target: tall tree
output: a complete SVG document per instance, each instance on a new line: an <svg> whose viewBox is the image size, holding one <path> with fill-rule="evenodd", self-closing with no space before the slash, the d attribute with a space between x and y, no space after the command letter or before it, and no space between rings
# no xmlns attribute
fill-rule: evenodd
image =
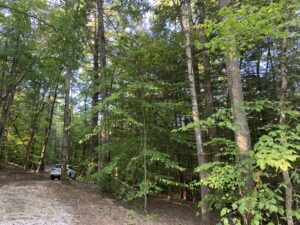
<svg viewBox="0 0 300 225"><path fill-rule="evenodd" d="M24 170L28 170L31 163L30 162L30 154L34 145L35 137L38 130L38 126L40 122L41 116L47 104L47 101L45 101L46 94L47 90L44 90L43 94L42 92L41 94L42 96L40 97L40 93L38 96L37 94L36 105L37 106L34 106L35 109L32 115L32 119L30 127L29 138L28 144L27 144L25 152L24 163ZM40 87L42 86L38 85L38 91L36 89L35 92L37 92L42 88Z"/></svg>
<svg viewBox="0 0 300 225"><path fill-rule="evenodd" d="M93 65L93 91L92 102L92 106L94 110L92 118L92 122L91 124L93 129L97 130L98 126L99 118L99 114L98 110L96 110L97 105L98 106L100 94L99 88L100 78L99 74L100 72L99 68L100 42L100 26L99 24L100 20L99 18L100 16L97 9L96 11L95 9L94 18L94 34ZM97 131L94 131L95 133L91 140L91 148L93 156L97 164L98 157L97 154L97 148L99 144L99 136ZM98 9L98 4L99 0L96 0L96 8Z"/></svg>
<svg viewBox="0 0 300 225"><path fill-rule="evenodd" d="M224 29L225 38L229 45L228 49L224 53L227 73L229 93L230 101L232 109L234 122L236 126L235 131L235 141L239 149L238 160L246 158L248 153L251 148L251 141L250 132L244 106L244 101L242 84L240 71L239 60L239 54L237 50L237 46L236 41L232 35L228 24ZM218 5L222 8L227 6L232 2L229 0L220 0Z"/></svg>
<svg viewBox="0 0 300 225"><path fill-rule="evenodd" d="M69 0L65 0L65 17L71 21L63 27L65 30L64 32L72 31L72 29L75 34L73 36L66 33L65 48L63 54L65 58L63 59L64 63L65 71L65 77L64 86L65 90L64 97L64 108L63 131L62 147L61 154L61 162L63 171L66 171L66 166L69 162L70 140L70 136L71 114L71 98L70 94L71 90L71 83L73 75L74 55L74 46L72 42L72 38L75 38L76 34L75 26L73 23L74 15L73 8L75 4Z"/></svg>
<svg viewBox="0 0 300 225"><path fill-rule="evenodd" d="M3 142L5 135L5 133L9 119L11 108L14 102L18 87L20 86L25 79L35 74L33 67L35 63L36 58L32 57L32 52L34 51L29 43L33 43L37 40L34 39L34 33L31 19L32 17L29 12L32 6L24 1L22 10L18 10L19 2L17 3L4 1L0 6L1 26L2 29L1 34L1 70L0 79L2 84L1 89L0 102L1 106L0 111L1 112L0 119L0 155L3 147Z"/></svg>
<svg viewBox="0 0 300 225"><path fill-rule="evenodd" d="M185 39L185 51L187 60L188 76L190 93L191 97L192 107L192 118L194 123L196 124L200 121L199 116L199 111L197 95L195 80L195 76L193 66L193 60L191 43L191 39L190 35L192 27L189 25L191 24L190 20L192 16L191 13L191 9L190 0L185 0L181 2L181 9L182 29L184 33ZM196 142L196 149L198 161L198 165L202 165L206 162L205 157L202 140L202 136L200 128L196 126L194 130ZM205 201L201 207L201 224L210 224L211 220L209 215L209 205ZM203 199L209 194L209 190L206 185L201 186L201 198ZM205 173L203 170L200 174L200 179L205 178Z"/></svg>
<svg viewBox="0 0 300 225"><path fill-rule="evenodd" d="M44 164L45 154L47 150L47 147L49 143L50 131L51 133L53 118L54 114L55 104L57 99L58 89L58 85L56 85L56 86L54 89L53 98L50 109L48 120L48 124L46 128L45 129L45 133L44 140L40 154L40 157L37 169L37 172L41 172L43 170Z"/></svg>
<svg viewBox="0 0 300 225"><path fill-rule="evenodd" d="M71 111L70 92L71 88L72 70L70 62L68 58L67 59L65 78L65 87L64 106L64 114L63 133L62 149L61 156L61 161L62 167L65 171L66 167L66 163L67 164L69 160L68 155L69 157L70 143L70 131L69 131L71 123ZM66 56L69 57L71 56Z"/></svg>
<svg viewBox="0 0 300 225"><path fill-rule="evenodd" d="M99 56L101 72L102 79L101 79L104 84L102 84L101 96L101 100L103 101L107 98L108 94L108 84L106 84L105 68L107 63L106 60L106 43L105 39L104 18L104 6L103 8L104 1L102 0L96 0L97 11L98 17L98 33L99 51ZM108 116L108 112L107 105L105 105L103 110L102 111L102 119L101 140L101 144L106 144L108 141L108 135L109 133L107 123ZM103 160L104 164L108 164L110 160L109 152L107 150L104 154L104 158Z"/></svg>
<svg viewBox="0 0 300 225"><path fill-rule="evenodd" d="M93 82L95 87L93 97L93 106L94 108L98 105L100 98L103 102L107 96L107 91L108 93L107 86L105 77L106 57L106 46L105 35L104 12L104 0L96 0L95 24L94 45L94 77ZM96 149L100 143L105 144L108 140L108 133L106 123L107 125L107 110L105 105L103 110L101 110L102 114L101 124L102 130L101 128L100 140L99 138L98 129L96 130L96 134L92 139L92 147L94 156L96 160L101 160L98 162L101 164L106 162L107 164L108 160L107 153L104 155L104 159L100 159ZM98 128L99 116L99 110L95 108L94 113L92 125L95 128ZM103 162L99 162L102 160L104 160ZM99 169L101 166L99 164Z"/></svg>
<svg viewBox="0 0 300 225"><path fill-rule="evenodd" d="M281 48L281 60L280 65L281 85L279 95L280 106L280 110L281 112L279 121L281 125L284 125L287 121L286 122L285 107L286 95L288 83L288 79L287 58L288 40L285 36L282 41ZM294 225L294 223L292 213L293 207L292 209L293 199L293 188L291 180L289 173L289 170L285 170L287 171L283 171L283 178L285 186L285 203L286 217L287 225ZM282 142L284 142L284 138L282 138Z"/></svg>
<svg viewBox="0 0 300 225"><path fill-rule="evenodd" d="M71 116L72 112L71 97L71 92L72 80L74 76L74 70L78 68L78 63L82 55L81 39L84 37L82 29L87 23L87 12L90 6L88 1L74 1L66 0L64 7L64 13L62 17L65 20L59 25L65 35L64 44L61 52L62 60L64 65L65 73L65 78L64 115L63 136L61 156L61 160L63 169L65 169L66 164L69 162L70 148L70 136Z"/></svg>
<svg viewBox="0 0 300 225"><path fill-rule="evenodd" d="M212 77L213 73L212 70L213 70L211 62L211 58L209 54L209 50L205 47L209 42L206 36L206 31L204 27L201 27L199 31L199 37L201 45L203 46L201 50L201 56L203 67L203 84L204 88L205 104L205 113L206 117L208 117L212 115L215 111L214 106L214 99L213 90ZM201 2L198 7L199 13L199 21L200 25L203 25L207 16L207 12L206 6L205 4ZM216 137L216 126L213 126L209 128L208 133L208 138L211 140ZM217 153L217 149L215 145L211 147L214 158L219 158L215 156L218 154Z"/></svg>

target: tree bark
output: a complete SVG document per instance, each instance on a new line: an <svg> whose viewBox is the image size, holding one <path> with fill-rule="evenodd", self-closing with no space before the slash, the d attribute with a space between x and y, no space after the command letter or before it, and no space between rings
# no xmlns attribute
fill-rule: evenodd
<svg viewBox="0 0 300 225"><path fill-rule="evenodd" d="M244 102L242 86L239 63L238 53L236 48L236 44L234 38L232 38L228 40L232 45L225 52L225 59L227 72L228 82L230 101L233 113L234 122L236 126L235 135L235 140L237 145L239 149L239 155L237 158L238 161L245 158L251 147L251 142L250 133L247 120L246 115L244 108ZM219 0L219 6L224 7L228 5L232 1L224 0ZM227 31L229 36L230 31Z"/></svg>
<svg viewBox="0 0 300 225"><path fill-rule="evenodd" d="M32 150L34 143L35 136L38 129L39 119L41 114L45 108L46 104L46 103L44 100L46 93L43 93L42 96L41 103L39 102L37 104L36 111L34 114L31 125L30 131L30 135L29 141L26 147L24 161L24 170L25 170L29 169L29 165L30 159L29 161L30 155L30 154L32 151ZM39 98L39 96L37 97ZM37 100L39 101L39 99Z"/></svg>
<svg viewBox="0 0 300 225"><path fill-rule="evenodd" d="M143 158L144 180L144 185L147 185L148 183L148 179L147 156L147 131L145 118L145 114L144 109L142 109L143 119L143 130L141 131L142 135L142 141L141 139L142 145ZM144 211L147 212L148 206L148 193L145 193L144 196ZM148 187L144 187L147 189L148 189Z"/></svg>
<svg viewBox="0 0 300 225"><path fill-rule="evenodd" d="M10 108L13 103L16 89L16 86L14 85L9 85L8 89L7 90L7 98L3 105L2 110L2 114L0 122L0 156L2 152L2 150L3 140L5 135L5 131L9 118L10 112Z"/></svg>
<svg viewBox="0 0 300 225"><path fill-rule="evenodd" d="M99 56L100 70L102 73L102 81L105 83L106 76L104 70L106 66L106 49L105 51L106 43L105 38L104 17L104 11L103 7L104 1L102 0L96 0L97 11L98 15L98 30L99 52ZM108 143L109 136L108 133L108 109L106 105L102 111L102 121L103 128L101 132L101 144L104 144ZM108 94L108 89L107 85L104 85L104 87L101 93L101 100L105 100ZM103 162L104 166L110 162L110 156L109 152L105 152ZM99 157L99 164L101 164L103 164L102 163ZM99 165L99 169L100 169L100 165Z"/></svg>
<svg viewBox="0 0 300 225"><path fill-rule="evenodd" d="M103 4L103 0L96 0L98 15L98 25L99 39L100 43L99 44L100 62L100 66L102 70L105 68L106 64L106 56L105 45L106 45L105 41L105 37L104 20L104 13Z"/></svg>
<svg viewBox="0 0 300 225"><path fill-rule="evenodd" d="M6 95L2 108L2 115L0 121L0 155L1 157L3 141L5 134L6 127L9 119L10 109L10 108L14 101L14 98L17 86L16 78L16 72L18 63L18 59L17 58L13 58L12 63L10 70L10 71L8 74L8 78L12 79L7 87L6 91Z"/></svg>
<svg viewBox="0 0 300 225"><path fill-rule="evenodd" d="M227 73L228 84L230 101L233 117L233 121L235 125L235 131L234 129L235 138L235 142L239 150L236 159L237 163L243 160L248 158L248 154L251 149L251 141L250 132L246 115L244 108L244 101L242 84L240 70L238 53L235 39L232 37L231 32L228 28L225 32L226 41L230 44L230 48L229 46L224 53ZM251 175L252 175L250 170L249 173L245 174L246 178L246 186L251 190L254 186L254 181ZM232 2L229 0L219 0L219 7L225 7ZM243 215L243 220L245 225L250 224L251 218L247 215Z"/></svg>
<svg viewBox="0 0 300 225"><path fill-rule="evenodd" d="M235 140L237 145L239 149L239 154L237 160L241 160L247 157L247 153L248 153L251 147L251 142L250 133L247 120L246 118L246 114L244 110L244 100L243 95L241 78L240 74L239 61L236 57L237 52L234 46L225 55L226 66L228 79L228 83L230 100L233 113L234 122L236 126L235 135Z"/></svg>
<svg viewBox="0 0 300 225"><path fill-rule="evenodd" d="M99 94L100 96L99 85L99 56L100 48L99 50L100 40L99 17L99 13L95 13L95 18L97 18L97 20L95 19L94 43L93 61L93 68L94 72L93 77L93 90L92 103L92 107L96 110L93 112L92 123L92 129L96 129L98 125L99 119L99 114L98 110L95 109L96 107L99 103ZM91 141L91 149L92 157L94 158L95 162L98 162L97 149L97 148L99 144L99 136L97 132L92 138ZM97 1L97 6L95 7L98 7L98 0Z"/></svg>
<svg viewBox="0 0 300 225"><path fill-rule="evenodd" d="M183 0L181 4L182 18L181 16L182 22L182 28L184 33L185 39L185 50L187 59L188 75L190 90L192 106L192 118L195 123L199 122L199 113L197 97L195 81L195 77L193 68L192 53L190 33L191 27L190 28L189 18L191 17L189 9L190 7L190 0ZM202 140L202 136L201 131L199 127L195 127L194 130L196 142L197 153L198 165L202 165L206 162L205 160L203 147ZM201 207L201 224L209 225L211 222L208 209L209 209L209 205L205 202ZM205 186L201 186L201 198L204 199L209 193L209 189ZM200 179L205 178L205 172L200 172Z"/></svg>
<svg viewBox="0 0 300 225"><path fill-rule="evenodd" d="M213 95L212 74L212 70L209 53L207 48L203 47L202 54L201 54L204 71L203 70L205 101L205 113L206 117L207 117L211 116L214 112L214 99ZM200 41L203 46L208 42L205 35L205 29L201 28L199 33ZM204 4L201 6L203 7L199 6L200 13L203 15L200 15L200 24L203 24L206 17L206 12ZM208 129L208 139L212 139L216 137L216 126L213 126ZM211 158L211 160L218 160L217 154L218 152L217 146L213 145L211 148L213 154Z"/></svg>
<svg viewBox="0 0 300 225"><path fill-rule="evenodd" d="M65 81L65 95L64 114L63 134L63 137L61 159L62 168L64 171L69 160L68 158L69 154L70 133L69 128L71 123L71 119L70 100L71 80L72 76L72 71L70 63L68 59L67 60L66 70Z"/></svg>
<svg viewBox="0 0 300 225"><path fill-rule="evenodd" d="M281 85L279 94L280 108L281 113L280 116L280 124L285 124L286 122L286 115L283 113L285 109L285 104L287 87L288 83L287 68L287 61L286 56L287 52L288 42L287 38L284 38L282 42L281 53L281 66L280 70L281 76ZM288 169L287 171L283 171L283 178L285 186L285 203L286 217L287 225L294 225L292 214L293 194L293 190L292 183L290 177Z"/></svg>
<svg viewBox="0 0 300 225"><path fill-rule="evenodd" d="M34 139L37 128L37 123L39 114L35 113L34 118L33 118L30 130L29 141L27 145L26 145L24 161L23 165L24 169L24 170L28 170L30 165L29 164L30 152L34 143Z"/></svg>
<svg viewBox="0 0 300 225"><path fill-rule="evenodd" d="M48 144L51 130L52 126L53 117L54 113L55 104L56 102L58 89L58 85L56 85L53 96L53 100L51 106L49 116L49 120L48 125L45 131L44 143L43 144L41 152L38 166L37 171L37 172L41 172L42 171L42 167L44 164L44 159Z"/></svg>

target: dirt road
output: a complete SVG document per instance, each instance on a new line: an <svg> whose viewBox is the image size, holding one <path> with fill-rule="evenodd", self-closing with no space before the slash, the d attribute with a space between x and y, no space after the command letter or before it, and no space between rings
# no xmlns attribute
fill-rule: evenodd
<svg viewBox="0 0 300 225"><path fill-rule="evenodd" d="M148 214L139 213L134 210L125 207L120 203L115 201L99 193L97 185L83 183L75 181L51 181L47 175L39 175L32 173L24 173L20 171L16 171L0 170L0 225L98 225L188 225L192 225L196 224L195 211L192 205L184 203L177 203L165 201L157 198L150 198L150 204Z"/></svg>

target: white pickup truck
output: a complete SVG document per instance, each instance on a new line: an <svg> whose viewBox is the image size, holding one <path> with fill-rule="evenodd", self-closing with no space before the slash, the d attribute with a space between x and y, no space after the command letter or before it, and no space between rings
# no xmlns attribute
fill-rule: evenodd
<svg viewBox="0 0 300 225"><path fill-rule="evenodd" d="M53 180L57 178L59 181L61 177L61 164L56 164L55 167L53 167L50 173L50 177L52 181ZM67 165L67 174L69 178L70 176L70 178L75 180L76 178L76 172L72 166L71 165Z"/></svg>

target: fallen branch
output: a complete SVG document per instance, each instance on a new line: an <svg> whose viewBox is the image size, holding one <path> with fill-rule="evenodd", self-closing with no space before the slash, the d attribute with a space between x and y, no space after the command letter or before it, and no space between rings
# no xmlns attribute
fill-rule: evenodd
<svg viewBox="0 0 300 225"><path fill-rule="evenodd" d="M24 167L17 164L10 162L6 162L7 165L14 166L18 168L24 169L22 168Z"/></svg>

